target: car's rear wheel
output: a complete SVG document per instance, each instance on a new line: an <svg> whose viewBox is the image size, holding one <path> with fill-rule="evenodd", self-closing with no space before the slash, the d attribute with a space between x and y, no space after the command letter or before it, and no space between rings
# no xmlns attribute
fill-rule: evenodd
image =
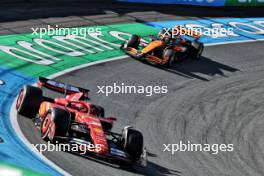
<svg viewBox="0 0 264 176"><path fill-rule="evenodd" d="M140 37L137 35L132 35L132 36L128 42L127 45L127 47L131 47L137 49L138 49L140 42Z"/></svg>
<svg viewBox="0 0 264 176"><path fill-rule="evenodd" d="M70 127L70 114L64 110L63 109L55 108L51 108L46 114L41 123L40 127L41 135L42 139L47 140L54 142L57 139L55 138L59 136L63 137L66 136L68 131Z"/></svg>
<svg viewBox="0 0 264 176"><path fill-rule="evenodd" d="M143 151L143 137L142 133L137 130L136 130L131 127L126 127L123 129L122 136L124 144L124 151L130 155L133 158L137 160L140 159L141 155Z"/></svg>
<svg viewBox="0 0 264 176"><path fill-rule="evenodd" d="M18 114L31 118L35 117L39 109L40 104L42 100L42 91L40 88L27 85L25 85L20 91L20 92L17 98L16 105L16 109L18 113Z"/></svg>

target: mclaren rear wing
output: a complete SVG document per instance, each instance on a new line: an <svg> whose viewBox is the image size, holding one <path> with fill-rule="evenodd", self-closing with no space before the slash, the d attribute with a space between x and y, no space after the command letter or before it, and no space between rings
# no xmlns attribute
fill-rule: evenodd
<svg viewBox="0 0 264 176"><path fill-rule="evenodd" d="M68 95L70 94L77 93L83 93L83 97L85 98L89 98L88 96L89 90L87 89L82 88L75 86L67 84L57 81L49 79L43 77L39 77L39 80L38 85L40 88L44 87L51 90Z"/></svg>

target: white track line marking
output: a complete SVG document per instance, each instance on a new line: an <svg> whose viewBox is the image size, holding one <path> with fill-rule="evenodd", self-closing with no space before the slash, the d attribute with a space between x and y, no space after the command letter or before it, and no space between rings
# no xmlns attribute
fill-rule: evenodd
<svg viewBox="0 0 264 176"><path fill-rule="evenodd" d="M66 176L70 176L72 175L62 169L54 163L48 159L43 155L36 150L32 150L33 147L31 143L26 138L22 132L17 120L17 114L15 106L16 102L15 100L12 104L10 114L10 118L11 124L16 134L20 139L28 148L30 150L45 163L49 165L49 166L57 171L61 174Z"/></svg>

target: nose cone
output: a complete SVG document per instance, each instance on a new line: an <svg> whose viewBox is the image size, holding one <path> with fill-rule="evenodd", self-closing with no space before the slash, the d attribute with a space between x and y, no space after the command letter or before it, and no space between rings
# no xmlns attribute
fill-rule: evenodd
<svg viewBox="0 0 264 176"><path fill-rule="evenodd" d="M99 144L98 146L97 144L96 151L97 153L102 154L108 154L108 146L104 144Z"/></svg>
<svg viewBox="0 0 264 176"><path fill-rule="evenodd" d="M96 148L95 152L99 153L100 154L107 154L108 152L108 145L107 140L101 125L99 126L100 121L98 119L98 122L89 125L90 129L90 133L93 140L94 144Z"/></svg>

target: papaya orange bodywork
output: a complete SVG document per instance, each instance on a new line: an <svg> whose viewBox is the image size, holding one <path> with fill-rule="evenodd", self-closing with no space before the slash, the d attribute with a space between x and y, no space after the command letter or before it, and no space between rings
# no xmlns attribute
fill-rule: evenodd
<svg viewBox="0 0 264 176"><path fill-rule="evenodd" d="M159 40L155 40L157 41L153 41L147 46L142 50L142 53L146 54L147 53L153 50L158 47L162 46L163 44L163 42Z"/></svg>

